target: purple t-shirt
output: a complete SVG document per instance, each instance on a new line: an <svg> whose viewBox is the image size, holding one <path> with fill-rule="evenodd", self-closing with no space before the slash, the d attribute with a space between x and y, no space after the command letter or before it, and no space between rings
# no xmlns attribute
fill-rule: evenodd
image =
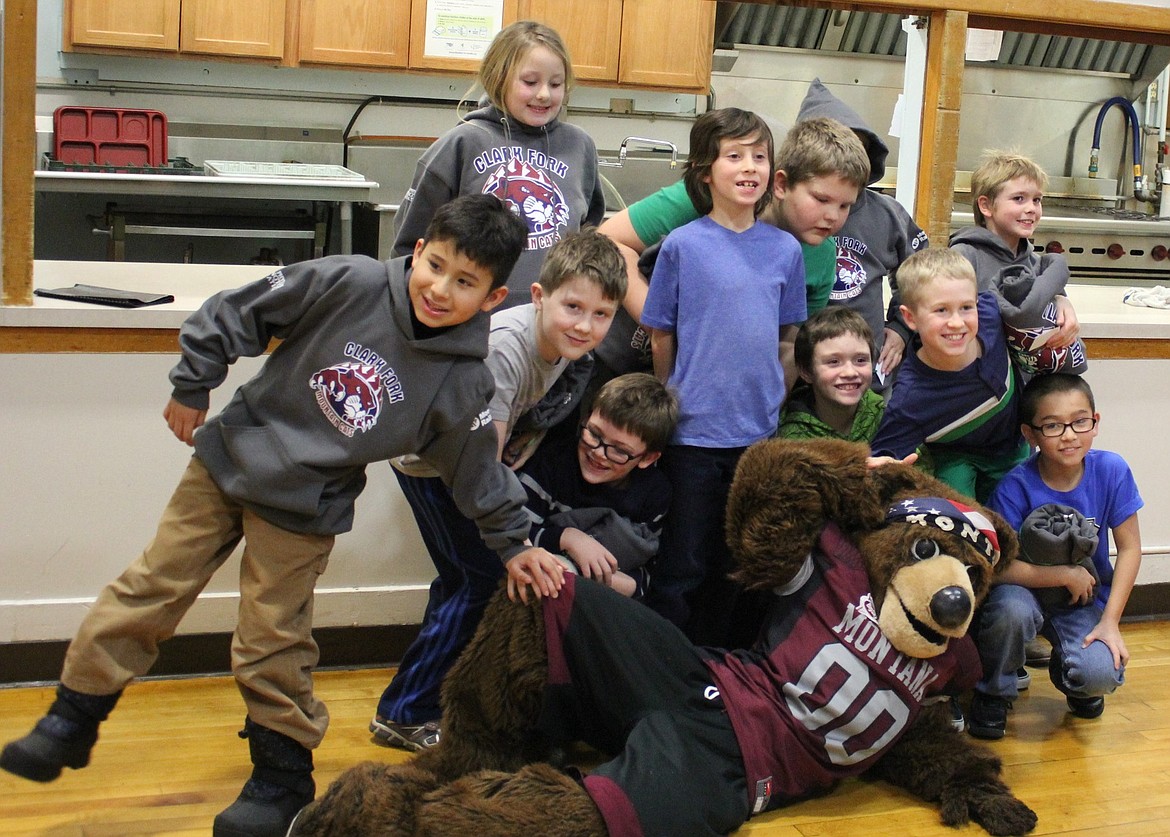
<svg viewBox="0 0 1170 837"><path fill-rule="evenodd" d="M680 420L672 443L711 448L733 448L749 445L774 434L785 391L784 375L779 360L779 334L782 327L806 320L804 269L800 246L793 235L761 222L738 234L704 216L675 230L664 241L657 260L641 320L644 326L674 333L677 350L674 368L668 382L680 399Z"/></svg>

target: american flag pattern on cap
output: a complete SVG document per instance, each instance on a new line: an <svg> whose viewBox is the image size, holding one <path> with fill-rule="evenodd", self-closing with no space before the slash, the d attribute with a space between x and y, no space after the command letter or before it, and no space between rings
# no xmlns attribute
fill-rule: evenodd
<svg viewBox="0 0 1170 837"><path fill-rule="evenodd" d="M1000 558L998 539L994 526L985 514L975 509L955 501L937 497L917 497L903 500L889 509L886 516L886 522L904 521L924 526L931 526L956 535L974 545L988 560L994 566Z"/></svg>

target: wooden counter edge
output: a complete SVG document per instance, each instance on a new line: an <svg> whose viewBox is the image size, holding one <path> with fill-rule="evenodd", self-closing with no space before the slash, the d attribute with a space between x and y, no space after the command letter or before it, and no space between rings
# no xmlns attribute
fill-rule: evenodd
<svg viewBox="0 0 1170 837"><path fill-rule="evenodd" d="M1084 338L1086 351L1090 364L1095 360L1134 359L1170 359L1170 338Z"/></svg>
<svg viewBox="0 0 1170 837"><path fill-rule="evenodd" d="M0 354L55 354L68 353L91 354L179 354L179 328L134 328L88 327L65 328L61 327L3 326L0 330ZM280 340L273 338L264 354L270 353L279 344Z"/></svg>
<svg viewBox="0 0 1170 837"><path fill-rule="evenodd" d="M126 353L178 353L178 329L75 328L14 326L0 327L0 354L34 354L79 353L109 354ZM1131 359L1170 359L1170 338L1086 338L1084 342L1090 360Z"/></svg>
<svg viewBox="0 0 1170 837"><path fill-rule="evenodd" d="M15 326L0 327L0 353L11 354L94 353L160 353L175 354L179 352L178 329L158 328L78 328Z"/></svg>

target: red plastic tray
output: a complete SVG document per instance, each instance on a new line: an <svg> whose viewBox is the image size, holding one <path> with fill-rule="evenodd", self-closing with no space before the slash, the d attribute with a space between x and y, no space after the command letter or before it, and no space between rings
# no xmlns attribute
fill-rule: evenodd
<svg viewBox="0 0 1170 837"><path fill-rule="evenodd" d="M167 127L165 115L160 111L68 106L62 106L54 111L55 158L63 163L120 166L165 166L167 161Z"/></svg>

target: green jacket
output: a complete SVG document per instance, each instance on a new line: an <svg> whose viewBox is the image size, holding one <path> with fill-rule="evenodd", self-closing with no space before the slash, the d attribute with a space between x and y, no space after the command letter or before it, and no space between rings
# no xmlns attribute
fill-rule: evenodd
<svg viewBox="0 0 1170 837"><path fill-rule="evenodd" d="M812 412L813 393L810 386L802 381L797 383L783 406L776 437L791 439L834 438L867 443L873 438L884 413L885 403L881 395L871 390L865 392L860 402L849 434L840 434Z"/></svg>
<svg viewBox="0 0 1170 837"><path fill-rule="evenodd" d="M815 416L812 409L813 394L810 385L800 380L785 401L775 437L789 439L836 438L848 441L869 443L874 436L885 411L885 399L878 393L867 389L860 402L850 432L846 435L841 434ZM934 460L925 444L916 449L919 457L915 464L918 469L928 474L934 474Z"/></svg>

